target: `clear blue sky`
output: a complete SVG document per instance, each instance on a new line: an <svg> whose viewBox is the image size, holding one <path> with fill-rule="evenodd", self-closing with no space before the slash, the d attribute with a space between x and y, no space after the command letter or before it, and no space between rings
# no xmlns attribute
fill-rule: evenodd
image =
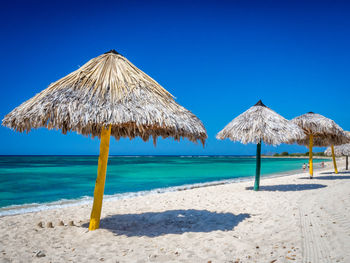
<svg viewBox="0 0 350 263"><path fill-rule="evenodd" d="M111 49L116 49L142 70L158 81L161 85L177 97L177 102L193 112L202 120L207 129L209 137L205 148L187 141L175 142L170 139L159 139L157 147L153 147L152 142L144 143L138 139L132 141L124 139L118 141L111 139L110 154L255 154L255 146L216 140L214 135L234 118L261 99L268 106L289 119L312 110L333 119L346 130L350 130L349 106L350 92L350 2L330 1L244 1L144 1L140 2L128 1L25 1L3 1L0 11L1 42L1 95L0 114L1 118L21 103L47 87L51 83L73 71L91 59ZM41 129L22 134L14 132L7 128L0 127L0 154L98 154L100 141L71 133L65 136L58 131ZM306 152L306 147L282 145L278 147L264 146L262 152Z"/></svg>

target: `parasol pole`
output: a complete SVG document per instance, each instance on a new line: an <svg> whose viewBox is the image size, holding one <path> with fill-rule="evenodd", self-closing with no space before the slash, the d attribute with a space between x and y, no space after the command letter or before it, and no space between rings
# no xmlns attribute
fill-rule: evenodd
<svg viewBox="0 0 350 263"><path fill-rule="evenodd" d="M259 190L260 179L261 161L261 139L257 145L256 158L256 173L254 186L254 190L257 191Z"/></svg>
<svg viewBox="0 0 350 263"><path fill-rule="evenodd" d="M99 228L101 214L103 197L104 190L108 158L109 150L109 146L111 130L110 124L108 128L103 127L101 132L100 153L98 161L98 169L97 176L94 193L94 197L93 206L90 219L89 230L95 230Z"/></svg>
<svg viewBox="0 0 350 263"><path fill-rule="evenodd" d="M346 170L348 170L348 156L346 156Z"/></svg>
<svg viewBox="0 0 350 263"><path fill-rule="evenodd" d="M332 156L334 168L335 174L338 174L337 166L335 156L334 149L334 145L332 144L331 146Z"/></svg>
<svg viewBox="0 0 350 263"><path fill-rule="evenodd" d="M313 145L313 134L310 134L309 143L309 171L310 179L314 178L313 177L313 155L312 151Z"/></svg>

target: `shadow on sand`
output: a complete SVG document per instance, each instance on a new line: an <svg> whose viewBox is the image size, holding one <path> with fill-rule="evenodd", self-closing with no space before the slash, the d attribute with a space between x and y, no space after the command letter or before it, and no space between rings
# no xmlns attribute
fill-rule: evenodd
<svg viewBox="0 0 350 263"><path fill-rule="evenodd" d="M280 185L264 186L260 186L259 191L300 191L317 189L326 187L326 185L318 184L288 184L284 185ZM246 187L246 190L253 190L253 187Z"/></svg>
<svg viewBox="0 0 350 263"><path fill-rule="evenodd" d="M330 176L319 176L313 177L313 179L322 180L337 180L346 179L350 179L350 176L332 175ZM306 179L310 180L309 177L301 177L298 179Z"/></svg>
<svg viewBox="0 0 350 263"><path fill-rule="evenodd" d="M231 230L241 222L251 216L248 214L241 214L235 215L231 213L218 213L205 210L170 210L162 212L152 212L137 214L125 214L109 216L100 220L100 229L107 229L117 235L136 236L144 236L153 237L168 234L181 234L187 232L208 232L220 230L222 231ZM88 223L82 226L88 228Z"/></svg>
<svg viewBox="0 0 350 263"><path fill-rule="evenodd" d="M348 174L350 174L350 171L339 171L337 175ZM323 172L319 174L334 174L335 176L335 173L333 172Z"/></svg>

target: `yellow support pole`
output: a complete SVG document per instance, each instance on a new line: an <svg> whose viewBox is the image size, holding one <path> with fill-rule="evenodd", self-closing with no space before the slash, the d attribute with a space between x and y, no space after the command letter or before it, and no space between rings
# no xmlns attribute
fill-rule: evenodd
<svg viewBox="0 0 350 263"><path fill-rule="evenodd" d="M334 149L334 145L331 145L331 149L332 153L333 162L335 174L338 174L337 166L335 156Z"/></svg>
<svg viewBox="0 0 350 263"><path fill-rule="evenodd" d="M313 145L313 136L314 135L310 134L309 145L309 171L310 179L314 178L313 177L313 155L312 151Z"/></svg>
<svg viewBox="0 0 350 263"><path fill-rule="evenodd" d="M101 136L100 149L100 153L98 161L98 171L97 176L94 193L94 198L92 210L90 220L89 229L90 231L95 230L99 228L100 219L101 215L102 205L104 191L106 174L107 166L109 151L109 146L111 130L111 125L107 128L102 127Z"/></svg>

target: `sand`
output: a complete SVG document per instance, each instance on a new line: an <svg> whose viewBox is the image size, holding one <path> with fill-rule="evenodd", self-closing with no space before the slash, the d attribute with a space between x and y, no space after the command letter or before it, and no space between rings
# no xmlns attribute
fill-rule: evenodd
<svg viewBox="0 0 350 263"><path fill-rule="evenodd" d="M87 228L92 205L82 205L0 218L0 262L193 262L350 262L350 173L343 170L344 165L341 161L338 175L333 174L330 166L320 171L315 172L315 179L309 180L306 172L280 177L261 179L261 190L257 192L251 190L252 181L213 186L175 192L164 193L104 202L100 230L89 232ZM51 221L54 227L46 227ZM68 223L74 220L74 226ZM63 220L64 226L58 224ZM37 226L40 221L43 227Z"/></svg>

